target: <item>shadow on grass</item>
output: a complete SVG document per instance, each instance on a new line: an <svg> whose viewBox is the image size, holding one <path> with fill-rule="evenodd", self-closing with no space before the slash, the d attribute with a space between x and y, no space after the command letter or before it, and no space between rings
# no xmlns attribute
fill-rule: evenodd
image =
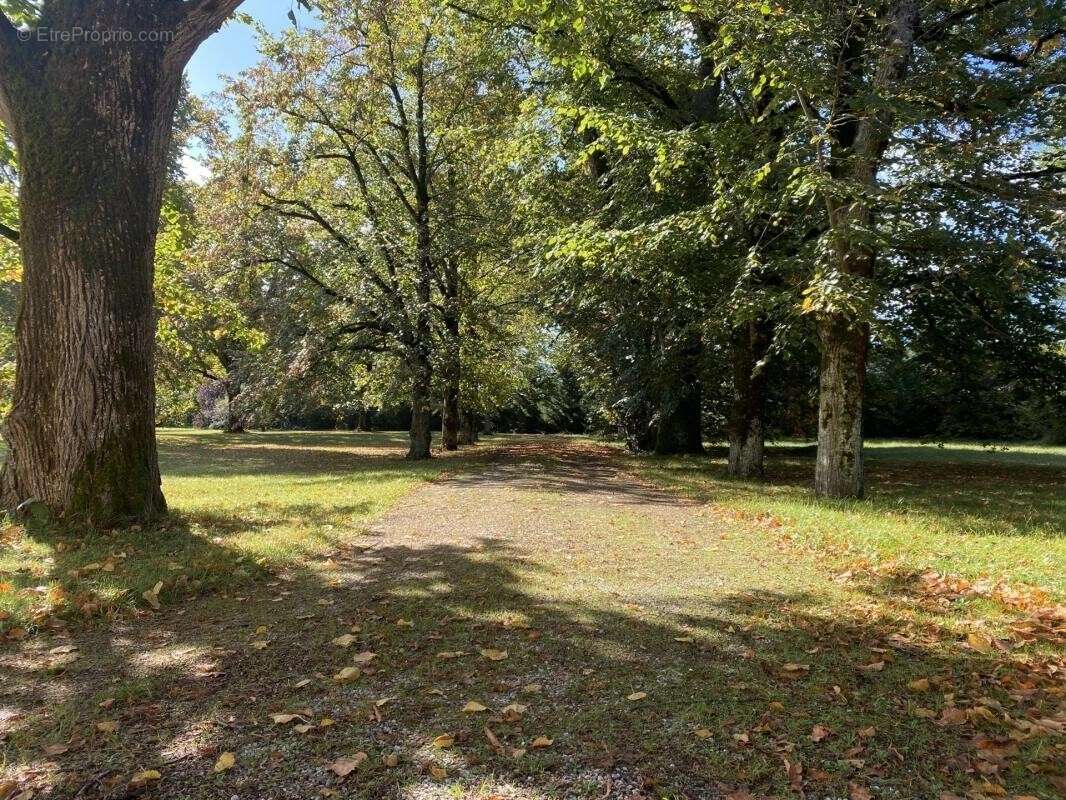
<svg viewBox="0 0 1066 800"><path fill-rule="evenodd" d="M1034 735L1029 721L1052 714L1057 680L1051 667L961 647L956 634L863 605L843 606L817 594L757 592L698 597L668 616L620 602L612 607L559 599L540 588L565 577L562 569L496 538L461 545L351 546L334 551L323 570L278 570L265 597L242 598L240 583L227 596L185 607L172 598L158 615L73 636L84 657L46 676L26 657L24 675L10 658L1 705L25 716L27 727L9 734L6 756L43 772L49 760L60 766L54 797L123 797L135 770L153 768L164 774L152 797L309 797L322 788L364 798L408 797L420 786L461 798L508 791L519 797L714 797L743 785L759 796L784 796L791 791L838 797L857 785L879 796L934 797L943 789L964 793L986 780L1018 793L1050 793L1056 767L1048 738ZM377 654L355 683L339 684L330 679L361 650ZM343 782L326 768L334 759L358 752L370 758ZM304 734L270 721L270 712L299 713L313 728ZM211 767L222 750L235 753L237 767L216 775ZM200 544L210 559L225 562L225 546ZM330 643L359 626L349 650ZM63 744L71 750L50 758L41 752L47 744ZM428 743L447 732L455 746L436 750ZM119 723L117 735L93 728L102 719ZM489 708L478 715L460 711L472 699ZM496 662L479 654L489 648L508 652ZM51 709L46 722L31 720L43 703ZM554 740L548 748L530 749L538 735ZM503 709L514 702L527 707L508 716ZM924 678L930 684L919 692L907 686ZM394 769L381 760L390 753L400 758Z"/></svg>
<svg viewBox="0 0 1066 800"><path fill-rule="evenodd" d="M868 450L866 476L867 498L860 503L823 500L813 497L813 452L790 447L768 448L765 484L730 478L727 474L724 451L714 450L711 458L648 458L633 462L638 469L649 469L688 495L707 502L723 501L759 502L792 501L812 507L850 511L869 517L898 518L905 516L960 534L1053 537L1066 537L1066 466L1036 466L1032 462L976 461L969 463L941 460L906 461L879 457L883 450Z"/></svg>

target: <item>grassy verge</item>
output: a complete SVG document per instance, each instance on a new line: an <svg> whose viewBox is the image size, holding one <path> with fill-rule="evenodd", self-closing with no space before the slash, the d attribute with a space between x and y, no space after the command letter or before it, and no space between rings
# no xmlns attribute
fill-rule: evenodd
<svg viewBox="0 0 1066 800"><path fill-rule="evenodd" d="M123 609L148 608L154 589L161 584L157 599L160 604L202 594L234 591L268 578L270 572L287 567L298 568L350 537L415 486L468 463L462 458L440 458L414 465L403 460L404 434L351 434L327 432L222 434L214 431L161 430L159 440L164 489L172 514L155 527L84 534L11 526L0 534L0 634L16 638L54 620L107 615Z"/></svg>
<svg viewBox="0 0 1066 800"><path fill-rule="evenodd" d="M797 542L838 556L842 565L891 563L903 571L931 569L975 580L984 578L1039 586L1058 598L1066 597L1066 448L1006 445L990 446L882 441L869 443L867 450L868 497L860 502L819 501L810 490L814 466L811 448L784 445L769 449L767 482L759 483L729 479L723 454L714 450L709 458L634 459L631 464L644 476L716 506L723 512L776 525Z"/></svg>

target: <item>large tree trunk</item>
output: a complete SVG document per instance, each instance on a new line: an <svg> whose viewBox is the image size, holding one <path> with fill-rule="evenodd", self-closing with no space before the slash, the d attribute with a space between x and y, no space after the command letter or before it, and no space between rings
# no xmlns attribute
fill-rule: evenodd
<svg viewBox="0 0 1066 800"><path fill-rule="evenodd" d="M172 3L159 0L57 0L44 6L40 28L21 35L0 14L0 112L15 142L19 160L23 282L16 332L17 367L12 410L2 429L9 450L0 481L0 498L8 509L32 500L46 505L55 518L103 526L150 520L165 512L154 432L154 358L153 257L171 129L184 64L196 47L240 1ZM51 33L80 31L107 38L52 42Z"/></svg>
<svg viewBox="0 0 1066 800"><path fill-rule="evenodd" d="M870 198L877 193L877 174L890 139L893 117L886 96L895 90L909 67L918 19L917 0L896 0L879 21L877 58L870 59L866 50L868 38L866 32L848 34L841 48L839 119L829 126L834 138L830 152L830 173L841 185L859 187L862 191L840 203L830 196L827 203L834 244L829 272L852 292L872 291L876 253L866 240L876 221ZM870 329L868 317L843 310L826 309L817 318L821 356L819 386L819 427L815 485L816 495L832 498L862 498L864 490L862 430L866 363ZM868 63L875 63L874 73L867 80L864 75ZM860 308L866 298L857 297Z"/></svg>
<svg viewBox="0 0 1066 800"><path fill-rule="evenodd" d="M733 391L729 436L728 472L732 477L761 479L764 475L765 410L767 395L767 371L762 363L768 353L772 338L772 327L764 317L739 326L732 331Z"/></svg>
<svg viewBox="0 0 1066 800"><path fill-rule="evenodd" d="M862 498L864 490L862 421L863 417L865 370L869 333L868 325L857 325L846 319L823 319L818 326L822 353L821 358L819 396L819 425L815 488L817 495L832 498Z"/></svg>

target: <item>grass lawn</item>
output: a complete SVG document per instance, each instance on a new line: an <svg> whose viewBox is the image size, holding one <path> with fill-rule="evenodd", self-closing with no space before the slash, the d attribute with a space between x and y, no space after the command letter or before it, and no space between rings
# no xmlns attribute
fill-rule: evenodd
<svg viewBox="0 0 1066 800"><path fill-rule="evenodd" d="M1066 790L1066 725L1063 515L1066 450L874 443L870 450L870 499L862 503L823 503L805 493L814 463L802 447L774 449L767 485L729 481L719 458L637 459L584 439L502 436L458 456L408 465L401 434L222 434L165 430L161 436L165 489L174 517L160 530L116 532L87 539L9 528L0 558L5 639L0 645L0 800L32 790L36 797L278 800L311 797L512 799L759 798L1056 798Z"/></svg>
<svg viewBox="0 0 1066 800"><path fill-rule="evenodd" d="M810 492L814 467L812 446L787 444L769 448L767 483L737 481L727 477L724 453L712 447L711 458L640 459L633 464L642 473L691 496L704 499L742 517L773 517L798 542L831 552L853 562L892 563L903 569L933 569L974 579L982 577L1038 585L1061 599L1066 596L1066 447L1009 444L985 445L961 443L931 444L887 440L867 442L866 455L868 482L867 498L862 502L816 500Z"/></svg>

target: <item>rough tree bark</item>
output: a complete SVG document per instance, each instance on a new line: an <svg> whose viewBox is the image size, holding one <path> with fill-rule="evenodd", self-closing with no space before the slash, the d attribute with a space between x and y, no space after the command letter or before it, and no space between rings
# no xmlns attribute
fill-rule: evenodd
<svg viewBox="0 0 1066 800"><path fill-rule="evenodd" d="M765 410L767 395L767 372L761 363L769 350L772 339L772 327L765 318L759 318L738 326L732 331L733 395L729 431L728 473L733 477L761 479L764 475Z"/></svg>
<svg viewBox="0 0 1066 800"><path fill-rule="evenodd" d="M137 0L56 0L45 5L38 28L20 32L0 13L0 114L16 144L20 171L20 235L24 272L16 332L17 368L12 411L2 428L9 452L0 480L0 500L10 509L30 500L46 504L55 518L103 526L150 520L165 512L154 433L154 358L153 257L172 122L184 66L198 45L240 4L240 0ZM70 41L55 41L65 31Z"/></svg>
<svg viewBox="0 0 1066 800"><path fill-rule="evenodd" d="M875 216L868 194L875 190L877 173L890 137L893 118L888 103L869 100L889 93L906 73L911 60L918 15L916 0L896 0L880 24L880 31L852 32L842 48L839 116L830 127L833 142L829 158L832 178L863 189L840 206L828 199L834 246L832 269L855 285L873 280L876 254L865 238L873 225ZM862 498L864 489L862 425L869 323L844 311L826 311L817 319L821 356L819 387L819 425L815 493L828 498ZM867 38L877 38L877 54L868 52ZM868 82L862 78L868 64L873 64L873 74Z"/></svg>

